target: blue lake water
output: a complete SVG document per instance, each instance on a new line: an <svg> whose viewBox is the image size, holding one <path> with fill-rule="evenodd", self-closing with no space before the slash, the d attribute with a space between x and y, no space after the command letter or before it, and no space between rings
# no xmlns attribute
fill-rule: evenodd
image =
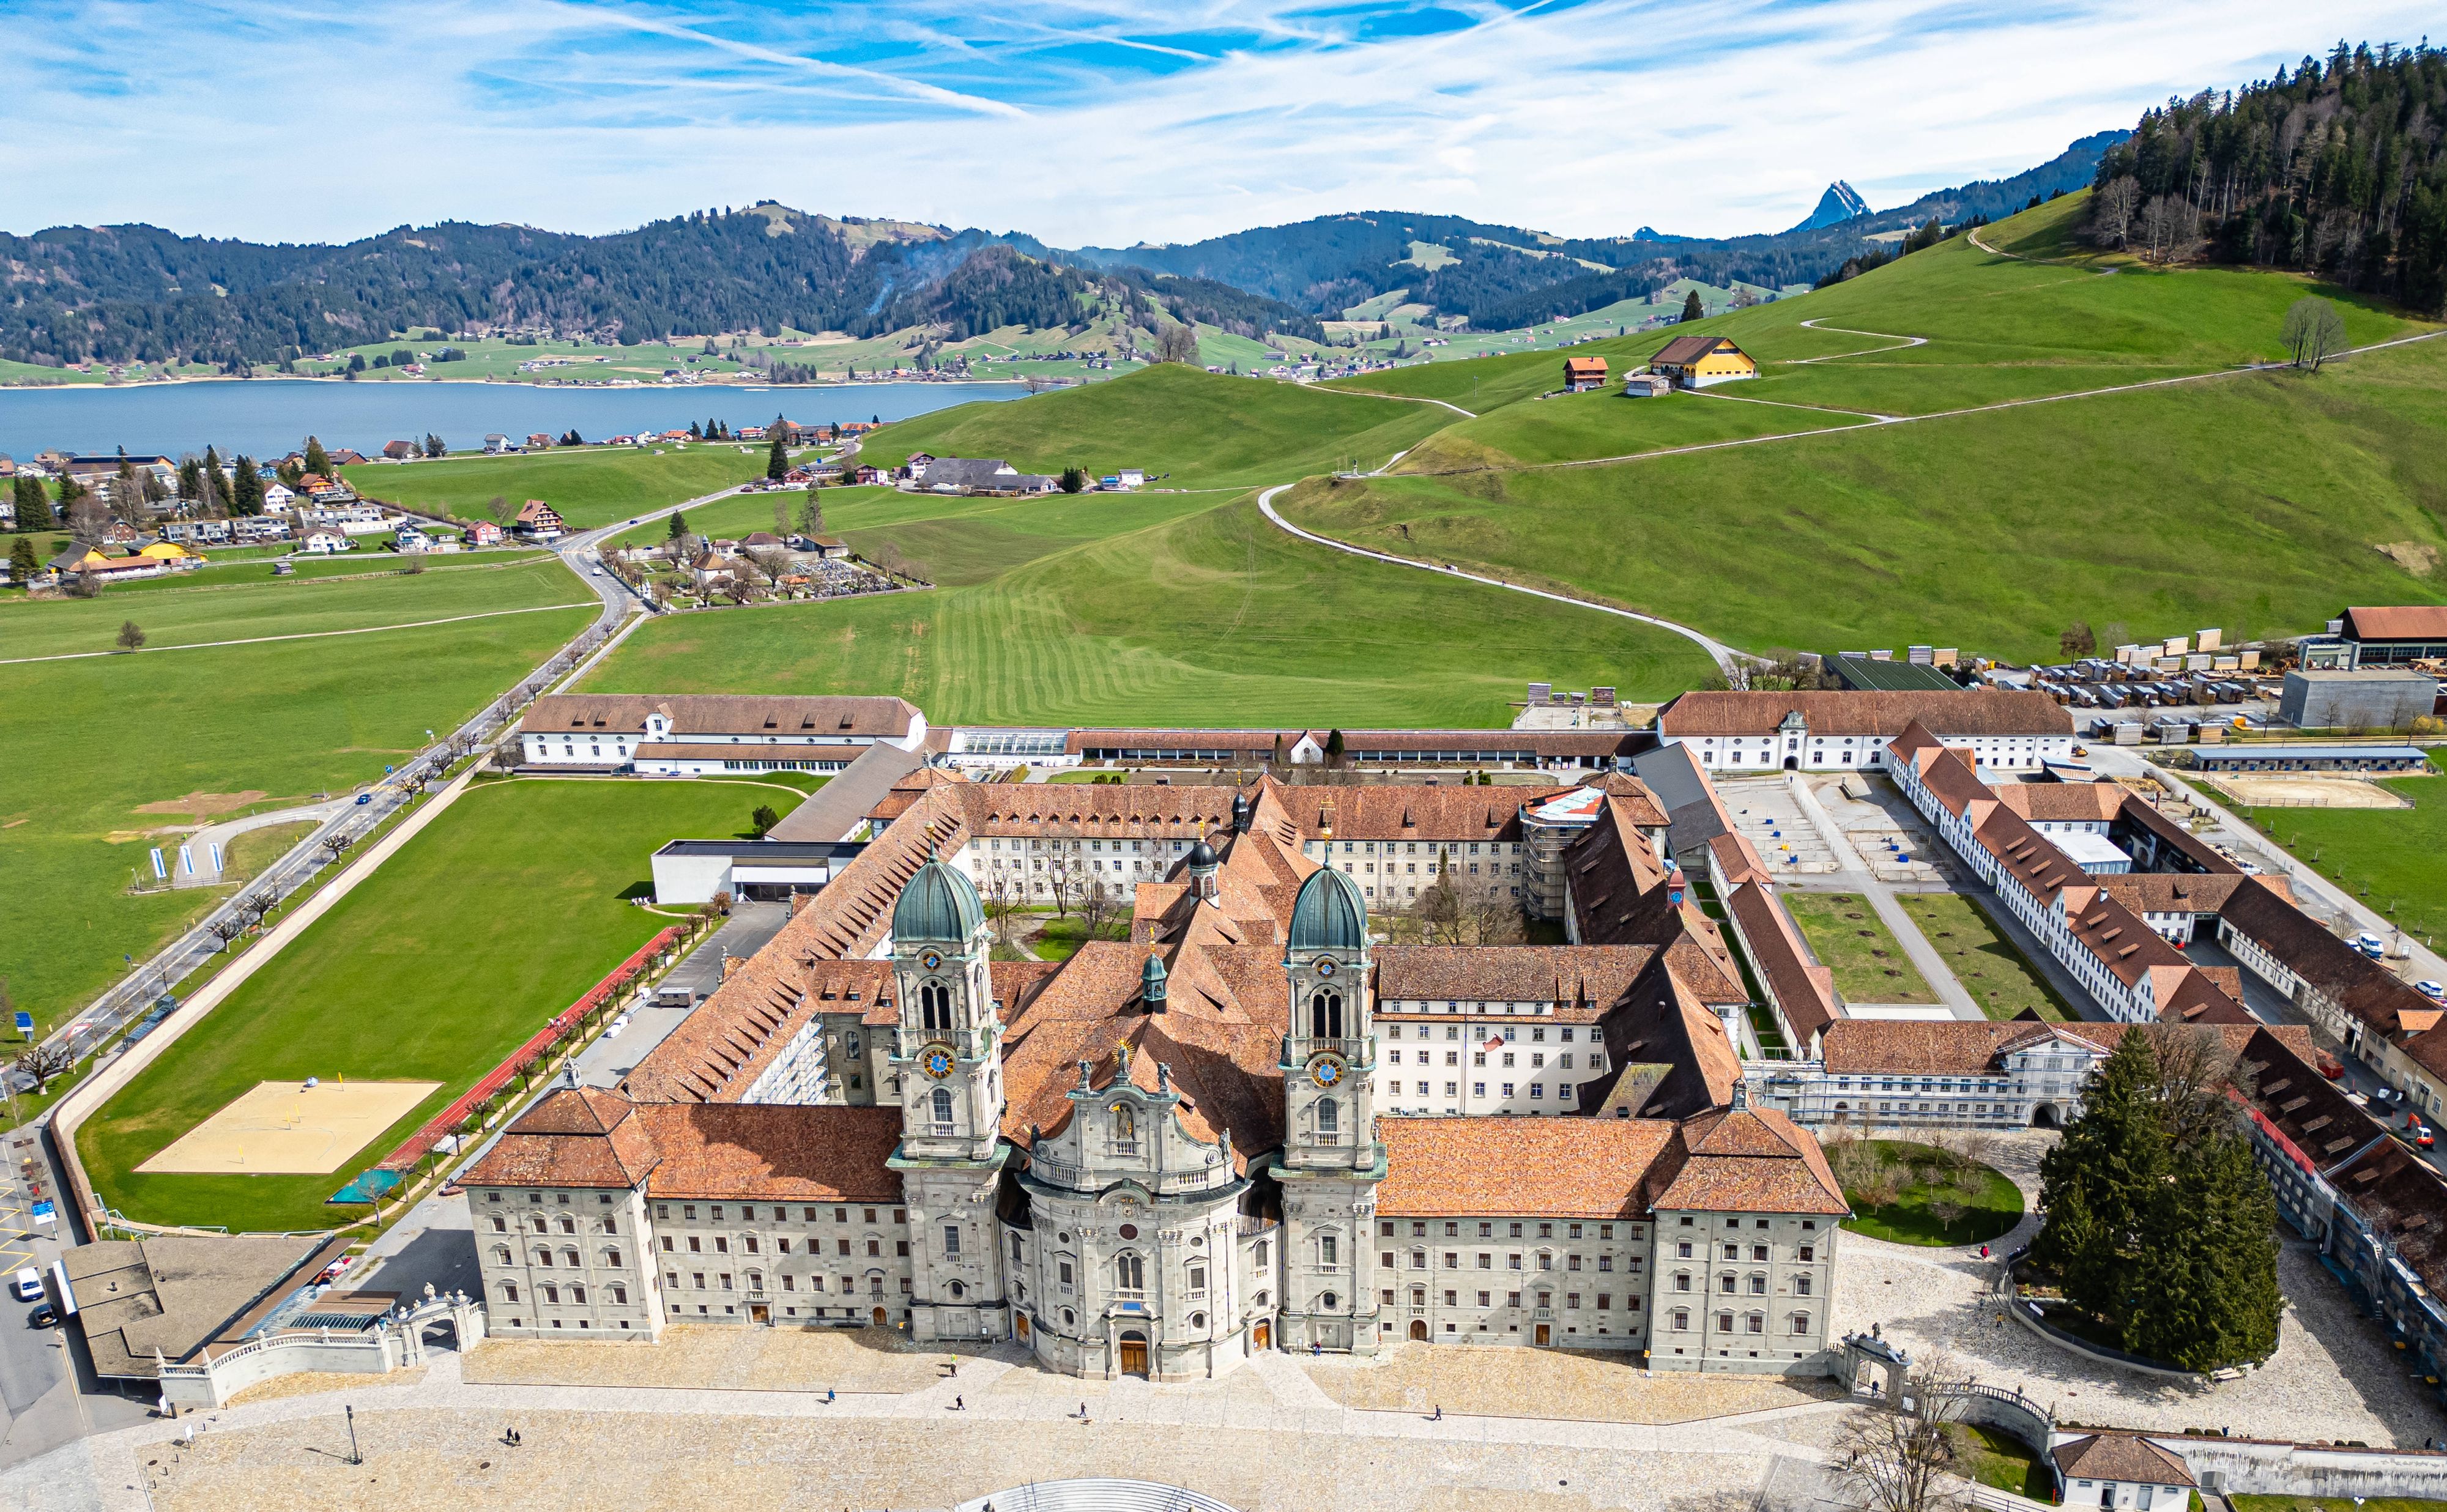
<svg viewBox="0 0 2447 1512"><path fill-rule="evenodd" d="M676 428L718 419L732 426L765 423L779 414L802 423L902 419L970 401L1016 399L1026 391L1017 384L936 383L832 386L579 388L504 383L341 382L260 379L111 387L0 388L0 452L23 460L47 448L85 453L125 450L176 457L215 445L225 455L278 456L301 445L310 433L333 449L347 445L372 456L388 441L437 434L454 450L480 448L486 433L560 435L574 428L588 442L642 428Z"/></svg>

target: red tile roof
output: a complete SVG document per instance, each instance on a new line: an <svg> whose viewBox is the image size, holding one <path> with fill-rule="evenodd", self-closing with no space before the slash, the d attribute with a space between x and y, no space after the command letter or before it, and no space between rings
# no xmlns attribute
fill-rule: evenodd
<svg viewBox="0 0 2447 1512"><path fill-rule="evenodd" d="M1387 1151L1388 1175L1377 1188L1377 1212L1388 1218L1451 1217L1492 1215L1608 1219L1645 1218L1647 1187L1675 1144L1676 1127L1670 1121L1641 1119L1579 1119L1498 1116L1470 1118L1405 1118L1382 1120L1379 1132Z"/></svg>

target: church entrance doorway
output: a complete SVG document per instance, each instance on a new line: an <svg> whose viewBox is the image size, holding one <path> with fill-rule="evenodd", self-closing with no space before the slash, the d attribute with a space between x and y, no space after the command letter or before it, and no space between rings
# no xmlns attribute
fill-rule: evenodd
<svg viewBox="0 0 2447 1512"><path fill-rule="evenodd" d="M1253 1337L1254 1348L1266 1349L1271 1347L1271 1330L1269 1321L1259 1321L1254 1325Z"/></svg>
<svg viewBox="0 0 2447 1512"><path fill-rule="evenodd" d="M2051 1129L2058 1126L2058 1119L2054 1104L2041 1103L2035 1108L2033 1116L2033 1126L2037 1128Z"/></svg>
<svg viewBox="0 0 2447 1512"><path fill-rule="evenodd" d="M1123 1333L1119 1342L1120 1371L1124 1374L1145 1376L1148 1375L1148 1358L1147 1342L1143 1334L1133 1331Z"/></svg>
<svg viewBox="0 0 2447 1512"><path fill-rule="evenodd" d="M1031 1337L1032 1325L1028 1316L1023 1314L1015 1315L1015 1323L1017 1339L1024 1342Z"/></svg>
<svg viewBox="0 0 2447 1512"><path fill-rule="evenodd" d="M1551 1326L1544 1323L1535 1325L1535 1343L1540 1346L1548 1346L1551 1342Z"/></svg>
<svg viewBox="0 0 2447 1512"><path fill-rule="evenodd" d="M768 1326L772 1323L769 1304L749 1304L750 1322L759 1326Z"/></svg>
<svg viewBox="0 0 2447 1512"><path fill-rule="evenodd" d="M880 1306L873 1309L872 1319L874 1326L881 1327L888 1326L888 1315L885 1308Z"/></svg>
<svg viewBox="0 0 2447 1512"><path fill-rule="evenodd" d="M1794 771L1798 769L1798 761L1796 756L1787 756L1783 763L1783 769L1789 771Z"/></svg>
<svg viewBox="0 0 2447 1512"><path fill-rule="evenodd" d="M1422 1342L1429 1340L1429 1326L1424 1319L1413 1319L1410 1325L1409 1336L1411 1340Z"/></svg>

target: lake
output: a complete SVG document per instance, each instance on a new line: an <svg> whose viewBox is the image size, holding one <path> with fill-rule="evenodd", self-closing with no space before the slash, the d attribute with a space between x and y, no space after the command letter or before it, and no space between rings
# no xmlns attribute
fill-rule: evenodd
<svg viewBox="0 0 2447 1512"><path fill-rule="evenodd" d="M155 453L177 457L216 445L224 457L240 453L261 458L283 455L314 434L328 448L351 447L372 457L388 441L437 434L454 450L479 450L486 433L560 435L573 428L587 442L641 428L668 429L717 419L732 426L768 422L778 413L802 423L902 419L970 401L1016 399L1026 392L1018 384L940 383L822 386L580 388L505 383L345 382L260 379L147 386L0 388L0 452L24 461L50 447L73 453Z"/></svg>

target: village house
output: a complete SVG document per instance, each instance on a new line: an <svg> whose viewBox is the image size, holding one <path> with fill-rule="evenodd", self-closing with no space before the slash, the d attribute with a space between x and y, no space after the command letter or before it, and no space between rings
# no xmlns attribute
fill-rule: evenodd
<svg viewBox="0 0 2447 1512"><path fill-rule="evenodd" d="M1564 391L1575 393L1602 388L1607 381L1608 365L1604 357L1593 356L1565 357L1564 365Z"/></svg>
<svg viewBox="0 0 2447 1512"><path fill-rule="evenodd" d="M562 518L541 500L527 500L519 511L510 527L511 532L526 539L538 540L554 540L564 533L565 525Z"/></svg>
<svg viewBox="0 0 2447 1512"><path fill-rule="evenodd" d="M500 433L488 433L484 439L484 451L485 455L500 455L507 453L514 449L510 439L507 435Z"/></svg>
<svg viewBox="0 0 2447 1512"><path fill-rule="evenodd" d="M912 457L903 468L912 488L930 492L966 494L1042 494L1053 490L1058 481L1051 477L1020 473L1013 464L1000 459L927 458Z"/></svg>
<svg viewBox="0 0 2447 1512"><path fill-rule="evenodd" d="M465 539L473 547L489 547L501 545L503 537L503 529L494 521L479 520L468 523L465 528Z"/></svg>
<svg viewBox="0 0 2447 1512"><path fill-rule="evenodd" d="M524 447L530 451L549 449L554 444L554 437L547 433L530 433L525 439Z"/></svg>
<svg viewBox="0 0 2447 1512"><path fill-rule="evenodd" d="M422 449L417 443L405 440L393 440L385 444L382 455L389 461L398 462L414 460L422 456Z"/></svg>
<svg viewBox="0 0 2447 1512"><path fill-rule="evenodd" d="M262 510L266 514L284 514L294 510L297 495L282 482L275 482L264 486Z"/></svg>
<svg viewBox="0 0 2447 1512"><path fill-rule="evenodd" d="M1727 337L1713 335L1692 334L1674 337L1650 359L1651 371L1665 376L1681 388L1698 388L1757 377L1757 363Z"/></svg>
<svg viewBox="0 0 2447 1512"><path fill-rule="evenodd" d="M325 526L308 528L299 539L298 550L304 554L320 555L335 555L353 549L353 542L349 535L337 529Z"/></svg>

